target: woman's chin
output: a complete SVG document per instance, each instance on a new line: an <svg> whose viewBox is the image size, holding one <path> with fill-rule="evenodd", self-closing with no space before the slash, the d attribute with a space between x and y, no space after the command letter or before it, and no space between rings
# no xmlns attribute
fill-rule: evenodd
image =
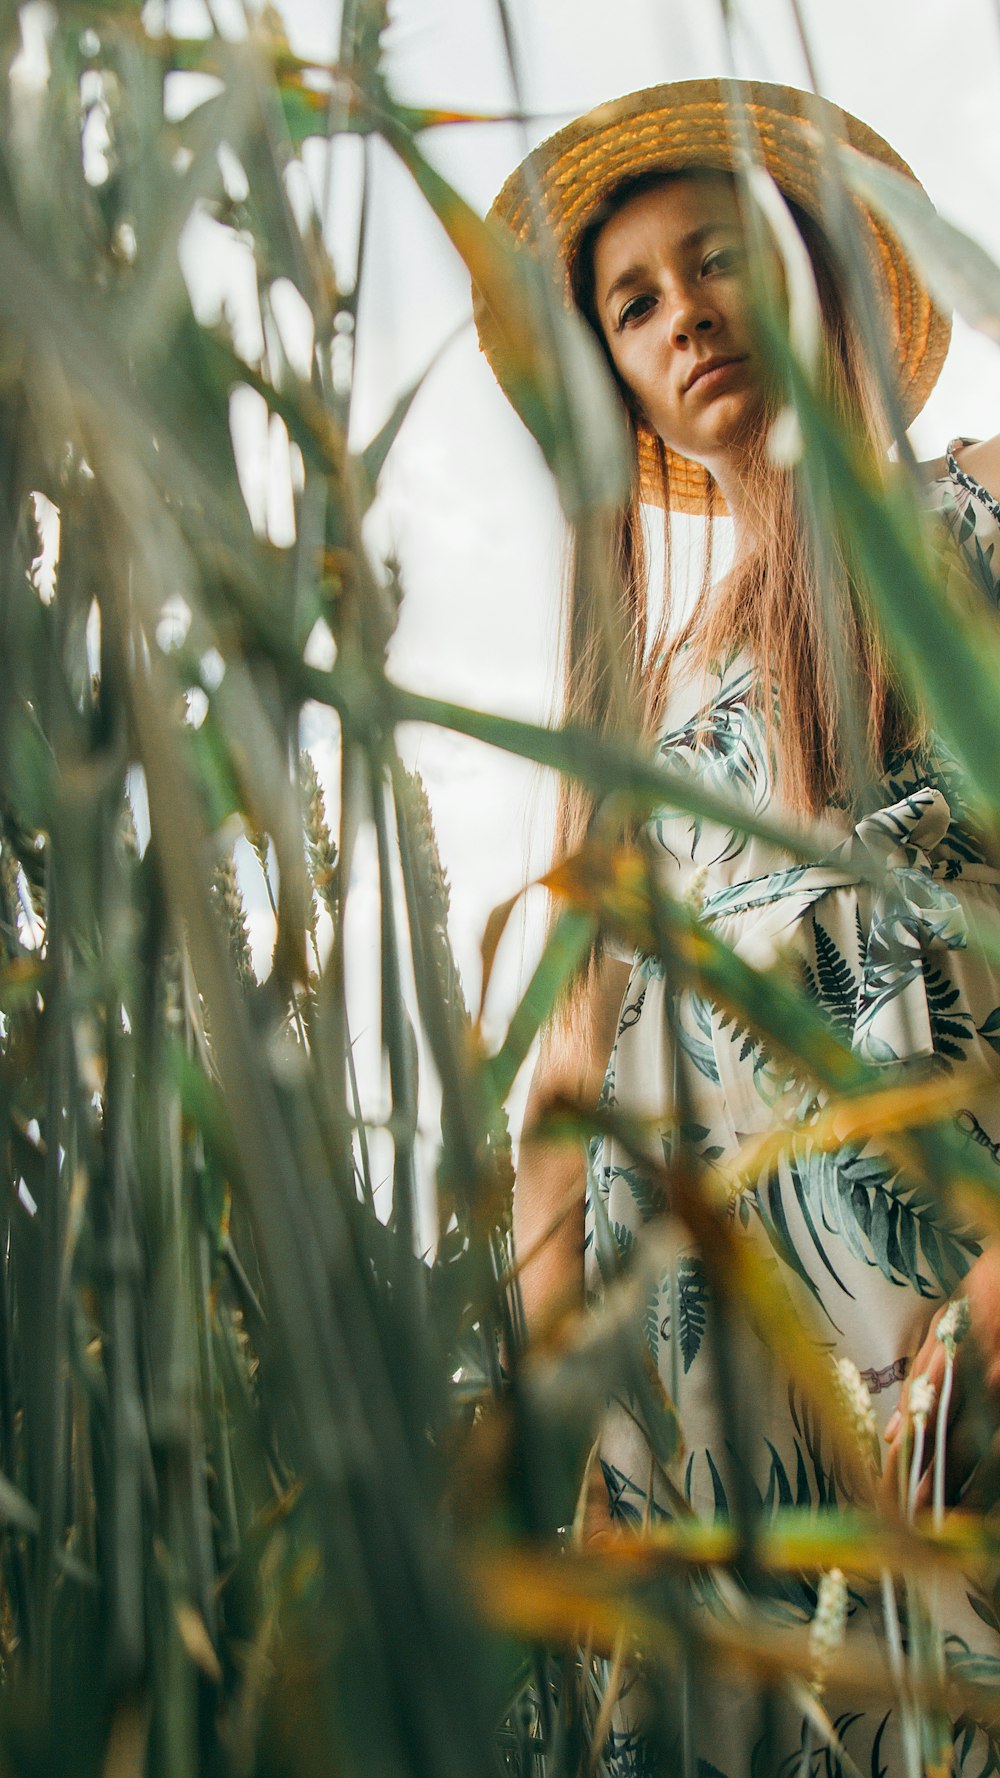
<svg viewBox="0 0 1000 1778"><path fill-rule="evenodd" d="M664 440L670 447L709 470L718 478L720 469L739 467L748 453L764 447L771 417L756 390L724 392L713 398L706 408L697 435L678 442Z"/></svg>

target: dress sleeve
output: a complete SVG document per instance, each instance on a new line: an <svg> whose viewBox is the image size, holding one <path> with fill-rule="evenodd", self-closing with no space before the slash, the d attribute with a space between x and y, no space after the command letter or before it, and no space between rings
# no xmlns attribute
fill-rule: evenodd
<svg viewBox="0 0 1000 1778"><path fill-rule="evenodd" d="M993 607L1000 608L1000 503L956 462L955 452L973 440L960 437L950 441L945 458L946 470L928 486L927 497L930 510L939 514L945 540L959 550L967 568Z"/></svg>

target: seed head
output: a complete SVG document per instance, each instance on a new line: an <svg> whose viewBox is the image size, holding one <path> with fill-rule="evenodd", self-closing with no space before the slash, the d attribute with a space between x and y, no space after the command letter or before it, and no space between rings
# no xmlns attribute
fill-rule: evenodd
<svg viewBox="0 0 1000 1778"><path fill-rule="evenodd" d="M269 844L267 833L254 830L248 832L247 836L263 873L267 875Z"/></svg>
<svg viewBox="0 0 1000 1778"><path fill-rule="evenodd" d="M926 1375L921 1374L911 1380L909 1398L909 1412L914 1421L921 1421L925 1422L934 1405L936 1394L936 1386Z"/></svg>
<svg viewBox="0 0 1000 1778"><path fill-rule="evenodd" d="M860 1455L875 1476L882 1473L882 1454L871 1396L857 1367L851 1359L844 1357L834 1362L834 1385L843 1410L844 1416L854 1435Z"/></svg>
<svg viewBox="0 0 1000 1778"><path fill-rule="evenodd" d="M300 782L309 866L317 894L332 916L334 909L335 879L338 854L327 820L324 796L312 757L307 750L300 752Z"/></svg>
<svg viewBox="0 0 1000 1778"><path fill-rule="evenodd" d="M705 893L709 876L708 866L703 864L697 867L690 877L683 896L683 902L688 909L696 915L700 913L705 900Z"/></svg>
<svg viewBox="0 0 1000 1778"><path fill-rule="evenodd" d="M860 1444L866 1445L877 1436L876 1420L869 1392L856 1365L847 1357L836 1360L834 1367L839 1396Z"/></svg>
<svg viewBox="0 0 1000 1778"><path fill-rule="evenodd" d="M118 837L126 857L137 859L140 853L137 831L131 799L126 795L123 800L118 823Z"/></svg>
<svg viewBox="0 0 1000 1778"><path fill-rule="evenodd" d="M962 1295L953 1299L944 1312L937 1324L936 1337L944 1346L947 1358L953 1362L957 1345L966 1335L970 1322L970 1310L968 1299Z"/></svg>
<svg viewBox="0 0 1000 1778"><path fill-rule="evenodd" d="M229 938L241 985L252 986L256 980L252 962L244 903L232 853L228 853L216 864L212 878L212 893Z"/></svg>
<svg viewBox="0 0 1000 1778"><path fill-rule="evenodd" d="M832 1657L842 1645L845 1637L847 1610L847 1590L844 1575L838 1567L822 1575L819 1580L816 1609L809 1633L809 1650L813 1665L813 1681L817 1688L822 1687Z"/></svg>

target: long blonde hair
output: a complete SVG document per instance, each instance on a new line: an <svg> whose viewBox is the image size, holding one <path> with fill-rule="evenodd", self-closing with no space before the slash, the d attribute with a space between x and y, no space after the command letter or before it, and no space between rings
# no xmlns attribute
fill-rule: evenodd
<svg viewBox="0 0 1000 1778"><path fill-rule="evenodd" d="M890 752L917 741L921 723L904 696L870 605L832 536L826 542L826 563L821 571L790 471L776 467L761 449L745 494L757 516L755 545L745 551L719 585L712 586L713 502L706 521L703 583L690 617L679 631L671 630L671 507L667 455L660 443L659 460L665 531L663 615L651 634L648 563L640 501L637 454L630 498L607 527L603 547L612 571L606 578L619 609L613 616L625 662L608 660L608 630L588 568L594 539L575 539L568 575L564 643L563 716L607 733L620 724L615 687L625 683L647 737L660 726L678 651L689 646L695 664L706 664L742 647L759 670L755 679L782 800L790 808L814 815L832 801L850 805L857 780L845 734L845 715L859 718L861 747L875 769ZM885 474L890 431L858 330L851 319L827 240L811 216L791 206L812 261L825 326L825 391L841 421L862 444L874 475ZM618 377L593 306L593 250L600 228L626 200L651 186L689 175L652 173L618 186L584 232L570 265L571 287L615 374L635 438L635 408L630 393ZM593 801L577 787L563 782L557 816L556 854L562 857L582 841L592 815ZM845 670L852 682L851 711L845 711L842 688Z"/></svg>

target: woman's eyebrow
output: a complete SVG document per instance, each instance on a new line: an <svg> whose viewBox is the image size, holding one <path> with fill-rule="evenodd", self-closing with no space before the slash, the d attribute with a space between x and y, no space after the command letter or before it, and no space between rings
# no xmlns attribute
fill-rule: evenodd
<svg viewBox="0 0 1000 1778"><path fill-rule="evenodd" d="M693 252L702 246L708 237L719 232L739 233L739 224L735 221L720 218L700 225L681 238L677 246L681 253ZM609 305L616 296L626 289L642 282L649 274L647 262L635 262L618 274L610 286L603 300L603 306Z"/></svg>
<svg viewBox="0 0 1000 1778"><path fill-rule="evenodd" d="M648 268L643 261L632 265L623 271L614 279L605 296L604 301L605 306L609 304L615 296L625 289L643 281L648 274Z"/></svg>
<svg viewBox="0 0 1000 1778"><path fill-rule="evenodd" d="M720 217L698 226L681 240L680 247L683 252L700 247L709 236L721 232L740 233L740 225L737 220Z"/></svg>

